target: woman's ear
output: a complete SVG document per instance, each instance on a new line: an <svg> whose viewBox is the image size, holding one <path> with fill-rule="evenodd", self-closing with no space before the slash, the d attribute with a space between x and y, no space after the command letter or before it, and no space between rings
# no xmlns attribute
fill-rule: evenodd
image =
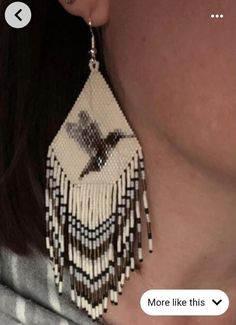
<svg viewBox="0 0 236 325"><path fill-rule="evenodd" d="M92 25L95 27L103 25L108 21L109 15L109 1L111 0L58 0L67 12L68 12L73 15L82 17L87 23L89 22L89 18L91 18Z"/></svg>

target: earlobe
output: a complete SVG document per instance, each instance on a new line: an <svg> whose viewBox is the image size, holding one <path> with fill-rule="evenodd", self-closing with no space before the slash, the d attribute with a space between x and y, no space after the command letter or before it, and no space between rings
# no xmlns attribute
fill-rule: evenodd
<svg viewBox="0 0 236 325"><path fill-rule="evenodd" d="M109 8L110 0L96 0L95 2L94 0L94 5L90 12L90 15L87 17L86 22L89 23L89 19L91 19L92 25L95 27L101 26L107 23L109 19Z"/></svg>
<svg viewBox="0 0 236 325"><path fill-rule="evenodd" d="M88 24L90 18L93 26L96 27L104 25L108 20L109 16L109 1L111 0L58 0L66 11L73 15L82 17Z"/></svg>

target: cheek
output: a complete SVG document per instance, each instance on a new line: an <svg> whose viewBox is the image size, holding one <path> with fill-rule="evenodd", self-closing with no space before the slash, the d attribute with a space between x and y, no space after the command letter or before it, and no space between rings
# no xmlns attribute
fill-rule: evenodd
<svg viewBox="0 0 236 325"><path fill-rule="evenodd" d="M236 1L228 1L228 6L221 8L214 8L224 12L228 19L220 24L210 22L208 15L210 11L205 8L203 12L194 7L190 7L190 13L183 14L182 9L172 5L173 10L169 12L170 0L156 2L148 0L149 6L148 15L146 7L139 6L135 11L131 11L131 0L127 6L123 0L118 5L114 4L114 14L111 18L111 23L105 34L110 60L111 74L116 75L118 80L113 81L120 83L125 101L135 112L136 117L144 122L147 128L160 131L180 150L192 160L206 167L231 176L236 176L236 45L234 41L236 34L236 22L234 16L236 12ZM129 106L126 112L129 116Z"/></svg>

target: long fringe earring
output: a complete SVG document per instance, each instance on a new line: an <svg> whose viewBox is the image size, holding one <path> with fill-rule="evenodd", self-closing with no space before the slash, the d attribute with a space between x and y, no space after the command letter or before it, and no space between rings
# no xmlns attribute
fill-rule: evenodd
<svg viewBox="0 0 236 325"><path fill-rule="evenodd" d="M95 38L90 20L91 42L90 59L89 64L90 74L81 93L48 149L46 169L46 189L45 193L46 207L46 223L47 229L46 244L50 258L53 262L55 281L59 294L62 294L65 251L65 232L67 232L69 269L71 290L71 299L79 308L83 308L93 320L98 319L107 309L109 299L114 304L118 304L118 294L122 292L122 288L131 271L135 270L135 259L136 251L140 262L143 258L142 250L141 219L144 215L146 222L149 251L152 252L152 240L151 227L147 199L143 154L140 145L121 110L108 85L99 70L99 63L96 58Z"/></svg>

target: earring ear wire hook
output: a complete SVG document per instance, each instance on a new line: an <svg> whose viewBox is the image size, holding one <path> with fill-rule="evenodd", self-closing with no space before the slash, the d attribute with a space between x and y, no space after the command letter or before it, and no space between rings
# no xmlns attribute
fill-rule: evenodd
<svg viewBox="0 0 236 325"><path fill-rule="evenodd" d="M91 47L89 51L89 53L91 57L89 67L90 65L91 70L93 69L97 69L98 67L98 61L96 60L97 48L96 50L95 36L93 30L92 21L90 16L88 24L90 29L91 39Z"/></svg>
<svg viewBox="0 0 236 325"><path fill-rule="evenodd" d="M91 36L91 46L90 53L92 61L95 62L96 60L96 53L97 53L95 41L95 35L94 35L92 23L91 18L90 16L89 21L89 25Z"/></svg>

